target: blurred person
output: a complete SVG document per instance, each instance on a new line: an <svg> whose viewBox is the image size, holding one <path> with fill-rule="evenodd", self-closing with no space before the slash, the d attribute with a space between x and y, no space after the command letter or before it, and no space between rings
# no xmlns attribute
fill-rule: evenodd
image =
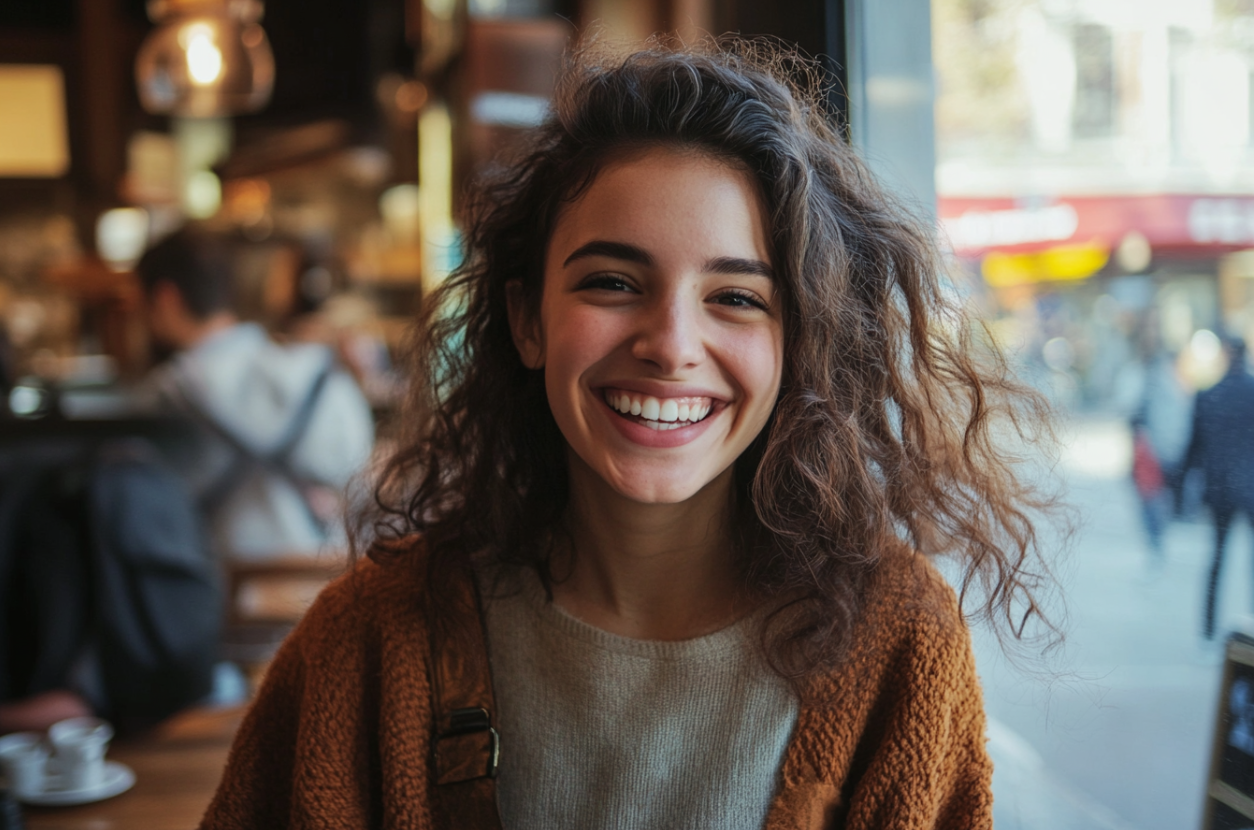
<svg viewBox="0 0 1254 830"><path fill-rule="evenodd" d="M202 698L212 689L223 607L218 567L211 553L191 494L154 448L138 437L93 443L70 440L29 442L0 454L0 672L0 731L39 730L67 717L98 713L122 728L150 724Z"/></svg>
<svg viewBox="0 0 1254 830"><path fill-rule="evenodd" d="M275 336L283 343L323 343L333 348L341 365L350 371L373 406L384 406L394 403L399 393L399 379L393 369L388 347L377 331L377 312L369 300L344 292L345 279L342 271L330 256L317 254L308 244L296 242L282 255L276 257L270 272L270 284L283 286L273 292L267 291L267 306L276 321Z"/></svg>
<svg viewBox="0 0 1254 830"><path fill-rule="evenodd" d="M1151 555L1151 567L1160 569L1164 560L1164 535L1171 511L1170 491L1165 485L1166 480L1161 462L1150 441L1143 416L1138 414L1132 421L1133 452L1132 473L1133 484L1141 505L1143 522Z"/></svg>
<svg viewBox="0 0 1254 830"><path fill-rule="evenodd" d="M1229 531L1237 514L1244 514L1248 520L1254 517L1254 378L1245 367L1246 343L1235 336L1222 341L1228 369L1218 383L1196 395L1191 435L1182 465L1173 477L1173 486L1179 492L1190 468L1201 468L1205 481L1203 500L1210 507L1215 525L1214 552L1206 592L1203 632L1206 640L1214 637L1218 585Z"/></svg>
<svg viewBox="0 0 1254 830"><path fill-rule="evenodd" d="M333 342L335 335L324 318L323 311L326 302L343 289L340 271L329 257L316 254L308 245L294 241L286 256L277 256L271 270L271 283L284 286L282 292L267 292L267 304L277 322L275 328L286 338L303 342Z"/></svg>
<svg viewBox="0 0 1254 830"><path fill-rule="evenodd" d="M1146 336L1147 347L1154 349L1141 364L1139 401L1130 422L1133 439L1133 480L1142 509L1141 513L1151 553L1150 566L1156 569L1165 563L1164 536L1174 508L1173 490L1168 484L1178 476L1189 439L1192 403L1190 395L1181 382L1173 357L1157 345L1156 339Z"/></svg>
<svg viewBox="0 0 1254 830"><path fill-rule="evenodd" d="M1145 360L1141 393L1136 415L1140 418L1150 445L1168 475L1172 476L1182 463L1189 442L1192 412L1192 391L1182 382L1175 355L1161 348Z"/></svg>
<svg viewBox="0 0 1254 830"><path fill-rule="evenodd" d="M373 439L373 416L353 377L341 368L332 350L320 344L278 344L258 324L240 321L232 308L233 275L227 250L221 242L195 230L183 230L156 244L136 266L146 297L147 318L153 340L173 354L146 378L137 396L142 409L189 416L202 427L201 442L175 462L187 477L209 523L216 551L233 559L258 560L289 554L313 554L325 545L341 546L344 537L339 515L342 490L371 454Z"/></svg>
<svg viewBox="0 0 1254 830"><path fill-rule="evenodd" d="M202 829L406 826L437 828L847 827L851 830L991 828L992 796L984 713L964 609L931 560L947 553L986 594L967 607L1023 632L1048 569L1033 522L1052 504L1014 460L1028 434L1004 448L997 431L1048 424L1041 398L1017 384L1001 356L985 353L943 286L935 232L882 191L830 117L815 67L766 43L735 41L691 49L655 48L629 56L580 53L566 60L550 113L515 164L494 170L469 200L466 259L426 302L403 431L376 482L374 508L360 516L360 566L326 590L279 652L243 725Z"/></svg>

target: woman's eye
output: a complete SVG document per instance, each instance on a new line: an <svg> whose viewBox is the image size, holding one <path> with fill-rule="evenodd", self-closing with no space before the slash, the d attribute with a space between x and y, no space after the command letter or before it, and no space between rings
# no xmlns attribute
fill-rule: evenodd
<svg viewBox="0 0 1254 830"><path fill-rule="evenodd" d="M585 278L579 285L579 289L596 289L612 291L634 291L633 287L622 277L610 274L597 274Z"/></svg>
<svg viewBox="0 0 1254 830"><path fill-rule="evenodd" d="M743 291L726 291L717 295L714 299L715 303L736 308L753 308L765 311L769 305L754 293Z"/></svg>

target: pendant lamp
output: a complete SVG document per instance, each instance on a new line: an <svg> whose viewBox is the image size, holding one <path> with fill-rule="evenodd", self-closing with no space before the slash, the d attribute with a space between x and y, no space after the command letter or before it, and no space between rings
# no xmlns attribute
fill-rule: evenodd
<svg viewBox="0 0 1254 830"><path fill-rule="evenodd" d="M225 116L257 111L269 101L274 81L274 58L266 35L259 23L264 10L260 0L147 0L147 14L156 26L141 46L136 61L136 77L141 103L148 112L196 118Z"/></svg>

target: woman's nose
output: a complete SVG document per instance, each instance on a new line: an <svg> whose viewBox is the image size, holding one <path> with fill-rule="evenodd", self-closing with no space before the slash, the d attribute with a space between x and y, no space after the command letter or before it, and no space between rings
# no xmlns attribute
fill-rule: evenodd
<svg viewBox="0 0 1254 830"><path fill-rule="evenodd" d="M703 359L705 352L701 330L699 301L677 296L667 296L659 298L649 306L646 314L642 315L640 330L633 344L632 353L637 358L654 364L665 374L669 375L699 363Z"/></svg>

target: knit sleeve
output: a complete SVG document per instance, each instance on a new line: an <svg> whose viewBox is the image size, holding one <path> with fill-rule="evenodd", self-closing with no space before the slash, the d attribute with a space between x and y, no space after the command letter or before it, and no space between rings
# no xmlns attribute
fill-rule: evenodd
<svg viewBox="0 0 1254 830"><path fill-rule="evenodd" d="M847 828L854 830L986 830L992 829L992 765L985 748L985 714L968 631L949 592L941 608L924 614L901 644L891 670L887 674L873 729L876 739L866 751L866 767L850 798Z"/></svg>
<svg viewBox="0 0 1254 830"><path fill-rule="evenodd" d="M244 830L248 828L286 828L291 826L291 799L294 788L295 758L306 672L300 639L294 635L282 647L268 670L263 684L235 739L221 782L200 826L202 830Z"/></svg>
<svg viewBox="0 0 1254 830"><path fill-rule="evenodd" d="M982 696L968 633L964 627L944 665L953 671L944 691L945 700L934 715L942 725L937 741L938 750L935 768L935 797L936 819L933 825L938 830L964 830L968 828L992 828L992 764L986 750L986 722Z"/></svg>
<svg viewBox="0 0 1254 830"><path fill-rule="evenodd" d="M361 567L325 589L280 649L237 736L217 792L201 824L202 830L301 830L379 826L382 806L380 762L381 648L373 611L395 606L381 587L387 575ZM425 757L424 739L429 729L402 714L393 719L405 739L390 754ZM387 658L398 674L409 664L423 666L422 657L411 650ZM420 789L426 771L419 766L417 786L403 774L394 774L395 785ZM413 696L423 700L425 689L401 677L397 685L416 690Z"/></svg>

